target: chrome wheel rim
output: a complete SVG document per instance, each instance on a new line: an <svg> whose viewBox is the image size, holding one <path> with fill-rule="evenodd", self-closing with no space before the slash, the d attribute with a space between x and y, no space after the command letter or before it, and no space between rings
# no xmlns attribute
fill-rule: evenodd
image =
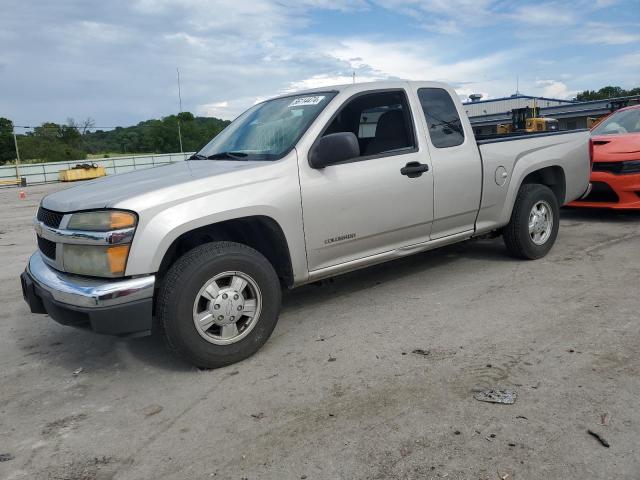
<svg viewBox="0 0 640 480"><path fill-rule="evenodd" d="M542 245L547 242L551 235L553 227L553 216L550 204L546 201L540 200L534 204L529 216L528 228L530 237L534 244L538 245Z"/></svg>
<svg viewBox="0 0 640 480"><path fill-rule="evenodd" d="M239 341L246 337L255 326L260 316L262 297L259 287L253 278L243 272L229 271L218 274L207 281L199 291L194 301L193 312L193 319L196 329L202 338L211 343L221 345L228 345Z"/></svg>

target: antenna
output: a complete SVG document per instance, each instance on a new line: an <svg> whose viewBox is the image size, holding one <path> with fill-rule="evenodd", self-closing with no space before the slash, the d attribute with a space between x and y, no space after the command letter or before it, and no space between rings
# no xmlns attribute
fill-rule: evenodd
<svg viewBox="0 0 640 480"><path fill-rule="evenodd" d="M182 113L181 91L180 80L180 76L179 69L180 68L176 67L177 75L178 90L179 102L179 114ZM177 120L178 128L178 132L180 148L180 152L183 153L183 147L181 135L180 116L178 116L178 122Z"/></svg>
<svg viewBox="0 0 640 480"><path fill-rule="evenodd" d="M180 76L179 69L178 67L176 68L177 74L178 89L179 103L179 112L182 113L181 93Z"/></svg>

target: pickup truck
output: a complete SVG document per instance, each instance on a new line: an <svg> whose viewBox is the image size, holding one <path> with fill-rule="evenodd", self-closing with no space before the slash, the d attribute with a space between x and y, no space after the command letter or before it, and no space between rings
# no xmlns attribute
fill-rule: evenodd
<svg viewBox="0 0 640 480"><path fill-rule="evenodd" d="M255 353L268 339L278 320L282 288L291 288L368 266L483 235L502 235L509 253L524 259L538 259L549 252L559 231L559 207L588 193L590 172L589 131L558 132L477 140L457 94L443 83L394 81L335 86L284 95L254 105L187 161L100 179L45 196L34 220L38 246L21 277L24 297L33 313L47 313L59 323L88 328L100 333L135 336L160 331L170 349L201 368L214 368L237 362Z"/></svg>

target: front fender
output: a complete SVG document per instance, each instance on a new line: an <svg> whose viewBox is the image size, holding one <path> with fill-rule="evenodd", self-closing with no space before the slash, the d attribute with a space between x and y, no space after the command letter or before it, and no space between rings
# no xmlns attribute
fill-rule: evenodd
<svg viewBox="0 0 640 480"><path fill-rule="evenodd" d="M287 241L290 254L294 278L303 278L307 273L299 186L297 180L297 166L294 162L283 162L263 181L236 185L202 195L194 195L178 201L165 202L155 205L138 212L140 220L132 244L126 269L126 275L143 275L157 272L168 249L177 238L186 233L198 228L230 220L253 216L269 217L279 225Z"/></svg>

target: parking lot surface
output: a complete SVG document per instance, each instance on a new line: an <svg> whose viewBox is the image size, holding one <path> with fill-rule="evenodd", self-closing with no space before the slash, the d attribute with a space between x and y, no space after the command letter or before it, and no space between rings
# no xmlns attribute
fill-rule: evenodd
<svg viewBox="0 0 640 480"><path fill-rule="evenodd" d="M640 214L564 210L556 246L545 259L521 262L507 256L501 239L471 241L349 274L321 286L308 286L286 293L276 332L259 353L242 363L214 371L199 371L168 354L159 338L120 339L60 326L44 315L31 314L22 299L18 278L36 244L30 222L43 195L67 185L25 187L26 199L20 199L16 188L0 189L0 456L0 479L210 479L543 479L637 479L640 471L640 352ZM494 387L516 390L518 399L511 406L475 401L475 390ZM611 447L604 447L588 430L598 433Z"/></svg>

